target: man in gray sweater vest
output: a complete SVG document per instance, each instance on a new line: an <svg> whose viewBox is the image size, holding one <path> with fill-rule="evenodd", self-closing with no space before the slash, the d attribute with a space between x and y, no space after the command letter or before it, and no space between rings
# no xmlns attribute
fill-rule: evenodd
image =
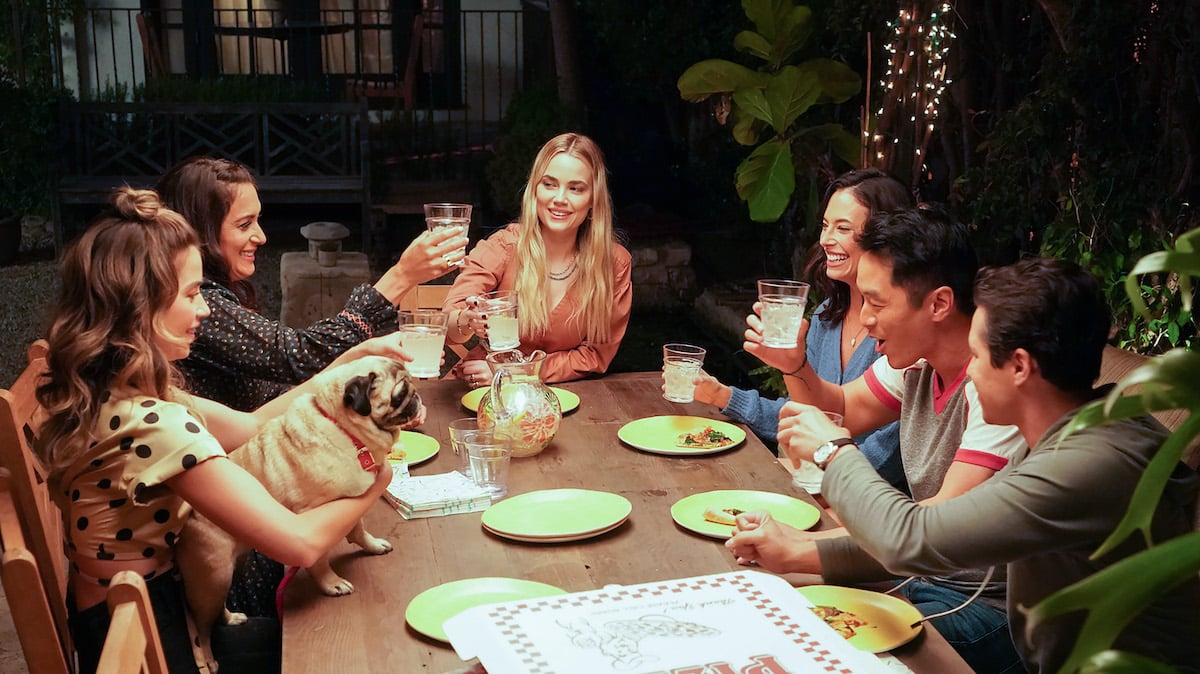
<svg viewBox="0 0 1200 674"><path fill-rule="evenodd" d="M976 309L969 334L971 359L968 368L987 422L1016 425L1031 449L1027 456L1010 464L993 479L949 501L917 505L882 480L852 444L839 444L847 430L835 427L816 407L796 405L789 420L787 450L791 455L825 464L824 492L853 537L814 541L758 512L738 517L738 532L727 544L740 561L781 573L820 567L828 582L849 583L902 575L942 574L958 569L1008 564L1007 608L1013 637L1026 668L1034 673L1054 672L1065 662L1085 617L1080 611L1051 619L1028 634L1021 607L1030 607L1045 597L1145 548L1136 534L1099 560L1089 557L1120 521L1139 478L1166 436L1166 430L1151 417L1126 419L1061 437L1062 428L1081 407L1109 390L1093 388L1111 321L1097 280L1073 263L1051 259L1031 259L1006 267L982 270L975 284ZM1183 672L1196 672L1200 659L1200 582L1193 576L1135 617L1116 639L1115 648L1158 659ZM1179 464L1155 513L1154 539L1160 541L1191 531L1197 474Z"/></svg>

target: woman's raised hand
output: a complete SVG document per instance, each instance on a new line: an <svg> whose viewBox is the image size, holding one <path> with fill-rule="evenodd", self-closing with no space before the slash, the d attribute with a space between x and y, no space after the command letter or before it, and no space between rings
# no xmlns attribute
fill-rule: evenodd
<svg viewBox="0 0 1200 674"><path fill-rule="evenodd" d="M746 317L748 327L744 334L743 350L756 357L764 363L785 373L791 373L806 364L806 339L809 326L809 319L802 320L798 335L797 346L790 348L780 348L764 346L763 325L760 317L762 308L761 302L755 302L753 306L754 313Z"/></svg>
<svg viewBox="0 0 1200 674"><path fill-rule="evenodd" d="M462 263L466 256L466 248L468 241L465 230L454 227L442 227L423 232L412 241L394 265L386 271L375 285L376 289L395 305L399 303L403 296L418 285L443 275Z"/></svg>

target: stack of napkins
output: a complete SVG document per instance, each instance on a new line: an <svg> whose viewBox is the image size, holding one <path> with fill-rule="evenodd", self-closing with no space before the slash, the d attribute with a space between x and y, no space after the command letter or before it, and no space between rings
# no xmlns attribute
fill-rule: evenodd
<svg viewBox="0 0 1200 674"><path fill-rule="evenodd" d="M405 519L410 519L482 511L491 505L490 493L459 472L423 476L404 476L396 474L384 495L384 499L392 505Z"/></svg>

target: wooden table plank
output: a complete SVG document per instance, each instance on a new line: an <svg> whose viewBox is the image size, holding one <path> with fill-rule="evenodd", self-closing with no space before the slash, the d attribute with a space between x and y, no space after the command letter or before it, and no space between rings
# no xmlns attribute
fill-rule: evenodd
<svg viewBox="0 0 1200 674"><path fill-rule="evenodd" d="M610 491L628 498L634 507L628 523L595 539L552 545L528 544L504 540L481 530L481 512L407 521L382 502L367 514L368 530L393 542L394 552L381 558L361 554L343 541L335 554L334 569L355 584L355 594L338 598L321 597L306 573L300 572L286 591L283 643L284 672L445 672L463 665L449 646L426 638L407 627L403 614L410 600L424 590L446 582L480 576L520 577L547 583L572 591L592 590L611 584L633 584L741 569L719 541L683 530L670 519L669 506L684 496L714 489L759 489L793 495L812 503L810 496L792 488L789 474L751 432L742 446L725 453L694 457L670 457L641 452L621 444L616 431L631 419L664 414L714 415L704 405L671 403L661 398L659 373L622 374L561 385L581 396L580 408L566 416L554 442L539 456L513 460L509 484L510 496L540 489L572 487ZM423 382L419 388L429 412L422 431L440 440L441 450L435 458L411 470L416 476L457 470L459 463L448 443L447 422L470 413L458 403L465 390L459 382ZM927 628L924 634L896 654L918 674L970 671L937 632ZM824 514L819 528L832 526L832 520Z"/></svg>

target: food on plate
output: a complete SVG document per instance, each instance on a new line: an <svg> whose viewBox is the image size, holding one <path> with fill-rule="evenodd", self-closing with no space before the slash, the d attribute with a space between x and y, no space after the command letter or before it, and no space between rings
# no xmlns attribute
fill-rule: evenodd
<svg viewBox="0 0 1200 674"><path fill-rule="evenodd" d="M709 426L699 431L681 434L677 439L676 446L691 449L703 449L723 447L733 443L733 439L724 433Z"/></svg>
<svg viewBox="0 0 1200 674"><path fill-rule="evenodd" d="M709 507L705 509L703 516L705 520L719 524L733 526L737 523L735 517L745 511L735 508L730 508L718 509L713 507Z"/></svg>
<svg viewBox="0 0 1200 674"><path fill-rule="evenodd" d="M810 608L815 614L821 618L844 638L849 639L856 635L855 627L867 626L868 622L859 618L855 614L830 606L815 606Z"/></svg>

